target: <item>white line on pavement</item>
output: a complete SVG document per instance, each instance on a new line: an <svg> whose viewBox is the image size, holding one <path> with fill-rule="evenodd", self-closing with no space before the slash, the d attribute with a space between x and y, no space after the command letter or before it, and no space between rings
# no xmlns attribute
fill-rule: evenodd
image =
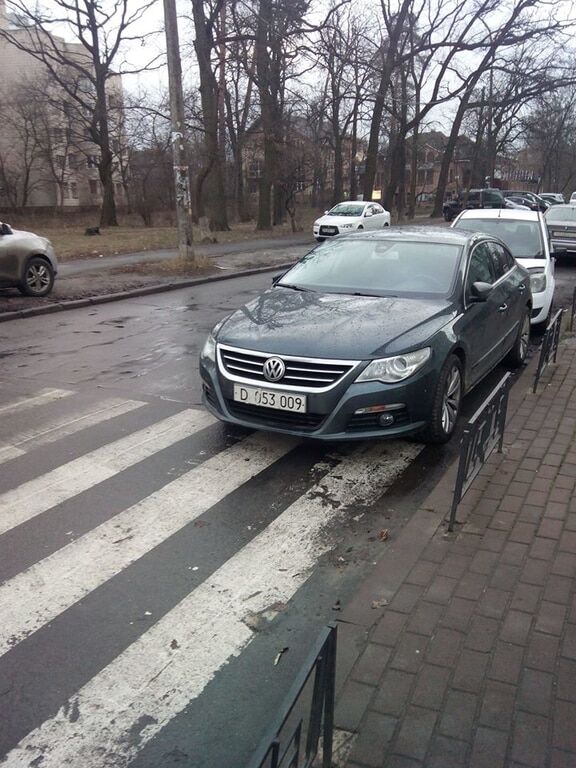
<svg viewBox="0 0 576 768"><path fill-rule="evenodd" d="M132 466L161 450L189 436L214 423L215 419L205 411L188 409L111 443L63 465L0 496L0 535L103 481Z"/></svg>
<svg viewBox="0 0 576 768"><path fill-rule="evenodd" d="M81 765L85 768L125 768L145 744L202 692L227 661L240 654L254 635L244 621L250 614L262 612L277 602L287 602L304 583L319 557L330 549L329 527L344 517L349 506L368 505L375 501L421 450L421 446L398 443L356 451L289 507L260 534L205 581L90 681L54 716L24 738L0 764L6 768L20 768L41 763L43 768L61 768ZM138 730L138 745L125 734ZM77 715L72 722L70 707Z"/></svg>

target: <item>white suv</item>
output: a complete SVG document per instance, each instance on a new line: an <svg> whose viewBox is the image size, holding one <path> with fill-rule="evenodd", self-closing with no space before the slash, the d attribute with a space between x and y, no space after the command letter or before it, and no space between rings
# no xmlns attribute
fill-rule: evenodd
<svg viewBox="0 0 576 768"><path fill-rule="evenodd" d="M532 325L544 328L551 314L555 287L554 268L555 261L551 252L548 232L544 217L541 212L526 210L485 210L463 210L452 224L453 228L471 231L485 232L501 239L508 247L512 254L521 265L529 271L533 304L531 320Z"/></svg>

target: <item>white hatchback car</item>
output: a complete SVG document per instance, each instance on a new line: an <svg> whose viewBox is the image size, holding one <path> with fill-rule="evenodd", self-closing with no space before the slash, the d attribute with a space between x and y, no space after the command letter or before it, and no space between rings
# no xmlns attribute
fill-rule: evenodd
<svg viewBox="0 0 576 768"><path fill-rule="evenodd" d="M508 247L512 254L521 265L529 271L533 303L531 325L544 327L551 315L555 285L554 270L555 260L550 248L549 235L543 214L537 211L496 209L463 210L450 226L463 230L484 232L500 238Z"/></svg>
<svg viewBox="0 0 576 768"><path fill-rule="evenodd" d="M339 203L314 222L313 229L314 236L319 243L327 238L357 230L377 230L390 226L391 214L377 203L348 201Z"/></svg>

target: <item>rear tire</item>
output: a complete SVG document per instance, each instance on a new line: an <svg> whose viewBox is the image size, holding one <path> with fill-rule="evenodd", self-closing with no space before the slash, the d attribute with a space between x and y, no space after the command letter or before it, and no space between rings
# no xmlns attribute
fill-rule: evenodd
<svg viewBox="0 0 576 768"><path fill-rule="evenodd" d="M425 443L441 444L449 441L455 429L461 409L461 403L463 395L463 386L462 363L456 355L450 354L446 360L438 378L432 409L431 417L428 425L422 433L422 438Z"/></svg>
<svg viewBox="0 0 576 768"><path fill-rule="evenodd" d="M514 345L506 357L505 361L511 368L518 368L522 366L526 359L529 344L530 334L530 310L526 307L520 323L519 330Z"/></svg>
<svg viewBox="0 0 576 768"><path fill-rule="evenodd" d="M37 256L30 258L26 265L22 281L18 288L21 293L28 296L37 297L42 297L48 295L52 289L54 282L54 271L49 261L43 257Z"/></svg>

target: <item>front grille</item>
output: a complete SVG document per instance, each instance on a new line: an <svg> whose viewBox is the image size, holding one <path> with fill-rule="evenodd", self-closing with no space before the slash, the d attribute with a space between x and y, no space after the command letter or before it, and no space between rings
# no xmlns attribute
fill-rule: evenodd
<svg viewBox="0 0 576 768"><path fill-rule="evenodd" d="M379 422L379 418L382 414L381 412L377 413L353 414L350 418L347 427L347 431L353 432L375 430L390 428L394 428L406 425L410 422L408 411L404 409L387 413L394 415L394 423L383 427Z"/></svg>
<svg viewBox="0 0 576 768"><path fill-rule="evenodd" d="M231 400L226 400L228 410L234 415L241 419L245 419L265 426L289 429L294 428L309 431L317 430L326 416L319 414L290 412L239 403Z"/></svg>
<svg viewBox="0 0 576 768"><path fill-rule="evenodd" d="M289 358L273 355L282 359L286 368L285 373L281 380L274 383L283 387L305 388L318 390L329 387L335 384L355 367L355 363L351 361L325 361L316 359L298 358ZM264 363L272 355L219 346L219 357L224 371L232 377L238 379L246 380L259 384L270 385L263 372Z"/></svg>
<svg viewBox="0 0 576 768"><path fill-rule="evenodd" d="M337 226L320 226L319 236L333 236L339 234L339 230Z"/></svg>

